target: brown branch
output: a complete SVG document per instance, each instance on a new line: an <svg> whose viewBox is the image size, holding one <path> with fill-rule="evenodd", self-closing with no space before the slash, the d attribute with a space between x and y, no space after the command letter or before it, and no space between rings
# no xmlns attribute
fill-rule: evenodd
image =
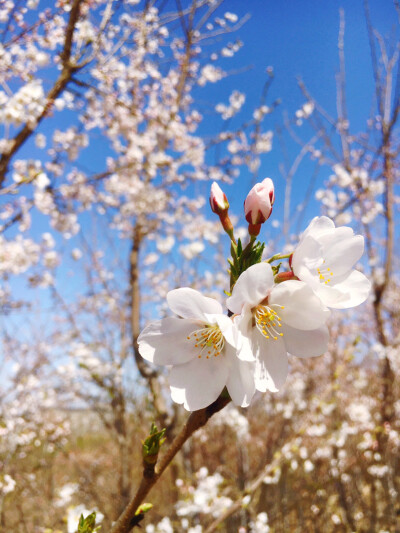
<svg viewBox="0 0 400 533"><path fill-rule="evenodd" d="M178 452L195 431L204 426L213 415L221 410L230 402L230 398L221 395L215 402L206 408L191 413L186 423L180 432L175 438L170 447L160 461L154 472L144 472L138 489L135 495L115 524L109 533L128 533L131 529L136 510L167 468Z"/></svg>
<svg viewBox="0 0 400 533"><path fill-rule="evenodd" d="M9 149L3 153L0 159L0 188L5 179L9 164L12 157L25 142L33 133L41 122L49 113L55 100L63 91L71 79L73 73L80 69L84 65L76 65L71 63L72 40L75 27L79 17L81 4L85 0L74 0L71 10L67 27L63 50L60 55L63 68L58 78L46 96L46 104L38 117L36 117L33 123L26 123L10 143Z"/></svg>
<svg viewBox="0 0 400 533"><path fill-rule="evenodd" d="M340 11L340 24L338 40L338 44L340 68L339 72L337 75L337 101L338 127L339 135L341 140L344 162L345 168L348 169L350 162L350 151L347 137L348 133L348 119L346 102L345 87L346 82L345 75L345 66L344 43L345 24L344 11L342 8Z"/></svg>
<svg viewBox="0 0 400 533"><path fill-rule="evenodd" d="M129 276L131 299L131 322L132 342L133 352L136 364L140 374L148 383L153 399L153 405L156 411L158 419L161 425L167 429L167 434L171 429L174 421L170 415L163 397L161 388L158 377L158 372L150 367L141 356L138 349L138 344L137 340L140 333L140 298L141 300L139 273L139 254L142 241L145 236L139 223L136 223L133 232L131 252L129 258L130 273Z"/></svg>

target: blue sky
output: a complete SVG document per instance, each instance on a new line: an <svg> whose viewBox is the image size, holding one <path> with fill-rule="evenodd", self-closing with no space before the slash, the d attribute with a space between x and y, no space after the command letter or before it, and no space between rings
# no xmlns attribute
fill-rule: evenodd
<svg viewBox="0 0 400 533"><path fill-rule="evenodd" d="M237 69L246 65L252 67L245 73L240 73L227 79L224 86L246 92L247 100L243 111L250 110L259 99L265 76L265 67L272 66L274 70L274 81L269 93L268 103L280 98L281 104L274 113L267 118L266 127L273 129L278 125L282 125L284 111L291 117L306 102L297 85L297 78L301 77L311 94L332 116L336 117L336 85L335 76L339 69L338 48L339 12L342 7L345 15L346 96L352 134L363 130L371 109L374 89L370 52L363 0L351 0L339 2L335 0L287 0L283 1L255 0L247 2L240 0L230 0L224 7L240 15L250 14L251 18L239 31L238 37L245 43L235 59ZM397 14L392 0L369 0L372 24L383 37L389 38L397 26L397 39L399 38ZM280 177L279 166L283 160L276 137L271 153L263 155L259 178L272 177L278 189L276 211L280 209L283 190L283 182ZM304 194L304 188L312 171L312 165L303 161L294 182L294 200ZM235 197L239 194L241 203L248 187L246 176L233 189L233 194L227 186L227 193ZM300 149L289 141L289 157L292 162ZM329 176L330 171L326 168L318 184ZM297 131L304 133L308 126L304 125ZM314 202L311 209L318 211L319 206ZM215 95L223 97L219 88ZM239 208L240 203L236 204L234 199L234 207Z"/></svg>
<svg viewBox="0 0 400 533"><path fill-rule="evenodd" d="M247 98L241 118L245 117L258 104L263 85L266 79L265 69L269 66L273 67L275 75L267 102L271 103L278 97L282 102L276 111L267 118L265 128L272 130L281 123L284 110L291 116L305 101L297 86L296 77L301 76L314 97L335 116L335 74L338 69L338 55L337 46L339 23L339 9L344 7L346 23L345 44L348 107L350 118L356 132L363 127L370 110L373 91L372 71L367 32L362 0L350 0L343 2L332 0L249 0L228 0L221 6L220 15L228 10L241 16L251 14L250 20L237 32L231 35L228 40L242 39L244 46L233 59L226 59L224 66L228 70L237 69L237 73L227 78L220 84L210 85L206 92L212 105L222 102L226 103L230 92L235 89L245 92ZM278 171L282 156L275 138L272 152L263 155L259 178L270 176L276 182L277 198L273 216L280 221L282 214L283 182ZM396 13L392 0L370 0L371 17L374 25L384 36L389 36L391 29L396 23ZM241 214L243 202L249 188L248 175L244 170L239 182L233 186L224 186L235 212ZM304 194L304 187L311 173L311 166L305 162L300 168L294 184L294 202ZM38 217L31 231L37 235L47 229L43 227L43 217ZM310 217L318 214L319 206L315 201L303 224L307 224ZM28 145L18 157L30 156L37 157L36 153ZM93 171L103 169L92 153L90 164ZM290 146L290 159L294 159L299 147ZM73 239L66 247L79 246L79 240ZM207 196L210 184L204 184L201 188ZM330 174L327 168L326 174L321 176L321 181ZM213 128L213 120L206 128ZM47 2L39 3L39 8ZM170 9L175 4L171 0ZM90 217L86 218L90 225Z"/></svg>

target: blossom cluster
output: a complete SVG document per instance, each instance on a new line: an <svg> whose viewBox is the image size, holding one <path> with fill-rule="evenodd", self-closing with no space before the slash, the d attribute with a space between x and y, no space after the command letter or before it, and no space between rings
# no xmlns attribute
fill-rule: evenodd
<svg viewBox="0 0 400 533"><path fill-rule="evenodd" d="M325 216L313 218L294 251L286 255L277 254L266 260L262 260L263 245L255 241L261 226L270 217L275 197L273 181L267 177L263 182L255 185L245 200L245 215L249 225L249 242L245 248L233 237L233 227L228 215L229 201L216 183L212 186L210 200L211 209L219 216L223 227L231 239L231 292L226 301L227 314L218 301L208 297L189 287L174 289L167 294L168 306L176 315L152 323L143 330L138 340L140 354L146 361L171 367L169 378L172 399L192 412L206 407L226 392L236 405L244 407L249 406L256 391L277 392L285 383L288 373L288 353L303 358L318 356L327 351L329 338L327 323L331 309L346 309L359 305L367 299L370 289L370 282L364 274L353 268L363 254L364 239L349 227L336 227L332 220ZM274 262L289 258L289 270L280 272L281 263L273 267Z"/></svg>

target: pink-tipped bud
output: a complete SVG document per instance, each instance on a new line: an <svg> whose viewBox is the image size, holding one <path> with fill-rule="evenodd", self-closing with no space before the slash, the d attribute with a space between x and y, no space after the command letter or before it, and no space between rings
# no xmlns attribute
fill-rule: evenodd
<svg viewBox="0 0 400 533"><path fill-rule="evenodd" d="M262 224L268 219L271 214L273 204L275 199L273 182L270 178L266 178L261 183L257 183L250 191L244 203L245 216L247 221L251 226Z"/></svg>
<svg viewBox="0 0 400 533"><path fill-rule="evenodd" d="M223 214L227 212L229 208L229 203L226 196L216 182L213 182L211 188L210 196L209 201L210 199L210 205L213 212L219 215Z"/></svg>

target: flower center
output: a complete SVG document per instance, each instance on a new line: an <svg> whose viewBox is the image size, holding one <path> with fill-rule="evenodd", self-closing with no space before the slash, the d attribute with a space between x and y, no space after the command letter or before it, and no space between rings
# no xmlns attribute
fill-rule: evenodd
<svg viewBox="0 0 400 533"><path fill-rule="evenodd" d="M277 313L277 312L267 305L257 305L253 310L253 316L255 320L255 324L257 328L263 336L267 339L271 338L276 340L284 334L280 332L276 329L282 327L281 323L281 319ZM278 306L282 309L284 309L284 306Z"/></svg>
<svg viewBox="0 0 400 533"><path fill-rule="evenodd" d="M322 269L318 268L317 269L318 276L320 281L326 284L327 284L332 281L331 280L333 276L333 274L332 270L328 267L323 267ZM325 261L324 259L323 263L324 265Z"/></svg>
<svg viewBox="0 0 400 533"><path fill-rule="evenodd" d="M198 358L200 358L204 355L208 359L212 356L216 356L220 355L224 347L225 341L222 333L218 325L205 325L205 327L197 330L187 336L187 340L191 340L195 342L194 347L198 349Z"/></svg>

